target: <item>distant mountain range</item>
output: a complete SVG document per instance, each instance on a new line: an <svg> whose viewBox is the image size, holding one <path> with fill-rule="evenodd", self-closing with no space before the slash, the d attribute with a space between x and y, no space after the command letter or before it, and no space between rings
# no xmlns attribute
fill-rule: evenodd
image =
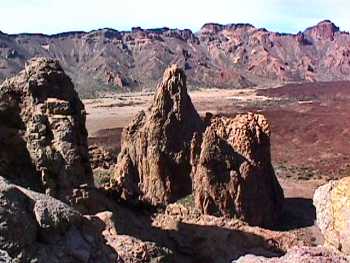
<svg viewBox="0 0 350 263"><path fill-rule="evenodd" d="M57 58L73 80L80 95L84 97L96 96L102 93L112 91L130 91L151 88L158 81L168 64L177 63L185 69L189 85L195 87L239 88L271 83L279 83L291 81L313 81L350 80L350 36L348 32L342 32L331 21L325 20L297 34L282 34L255 27L249 24L233 24L223 25L212 23L205 24L198 32L168 28L144 29L137 27L128 32L109 29L102 29L89 32L69 32L52 35L36 34L15 34L11 35L0 32L0 79L2 80L16 73L23 68L26 61L33 57L41 56Z"/></svg>

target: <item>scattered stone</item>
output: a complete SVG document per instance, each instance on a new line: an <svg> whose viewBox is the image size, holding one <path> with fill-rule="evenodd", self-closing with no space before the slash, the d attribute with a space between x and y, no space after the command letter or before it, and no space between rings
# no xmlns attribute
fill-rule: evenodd
<svg viewBox="0 0 350 263"><path fill-rule="evenodd" d="M292 249L287 252L287 254L279 258L268 258L260 256L252 255L245 255L237 260L231 262L233 263L294 263L298 262L307 263L345 263L349 262L350 258L330 250L329 250L324 247L320 246L318 247L297 247Z"/></svg>

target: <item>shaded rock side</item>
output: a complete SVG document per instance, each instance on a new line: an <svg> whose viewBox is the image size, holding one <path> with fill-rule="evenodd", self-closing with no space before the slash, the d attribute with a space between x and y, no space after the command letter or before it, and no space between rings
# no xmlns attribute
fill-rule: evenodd
<svg viewBox="0 0 350 263"><path fill-rule="evenodd" d="M313 200L316 211L316 216L317 224L323 233L326 245L333 247L350 256L350 182L350 177L346 177L336 181L332 181L318 188L315 192Z"/></svg>
<svg viewBox="0 0 350 263"><path fill-rule="evenodd" d="M282 189L276 177L271 163L270 144L270 126L263 115L249 113L238 115L234 118L220 117L214 117L202 137L198 136L192 143L193 184L196 207L206 214L236 217L252 225L267 226L273 226L277 221L281 211L284 197Z"/></svg>
<svg viewBox="0 0 350 263"><path fill-rule="evenodd" d="M78 188L83 184L92 185L92 174L89 160L87 142L87 131L85 127L85 112L84 107L78 96L70 79L64 72L57 61L43 58L37 58L30 61L23 71L16 76L4 82L0 87L0 175L19 185L52 195L64 201L70 201L73 194L73 189Z"/></svg>
<svg viewBox="0 0 350 263"><path fill-rule="evenodd" d="M4 178L0 177L0 261L4 258L4 262L20 262L18 263L35 262L41 263L48 262L70 262L74 263L91 262L122 262L115 250L108 246L104 238L101 234L101 230L104 226L103 222L89 217L83 216L77 211L66 204L56 199L46 195L35 192L7 182ZM1 253L6 250L6 254Z"/></svg>
<svg viewBox="0 0 350 263"><path fill-rule="evenodd" d="M201 130L202 122L192 103L187 91L186 84L186 77L183 70L174 65L165 71L162 82L157 88L153 103L147 111L141 111L129 125L123 130L121 152L118 158L118 163L115 176L115 182L117 189L120 189L122 198L129 200L142 200L152 205L163 205L172 202L185 195L191 192L191 184L190 145L194 133Z"/></svg>

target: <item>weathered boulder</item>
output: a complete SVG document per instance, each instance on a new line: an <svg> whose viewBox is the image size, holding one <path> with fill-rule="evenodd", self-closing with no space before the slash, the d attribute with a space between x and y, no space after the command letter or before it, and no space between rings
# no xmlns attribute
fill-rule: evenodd
<svg viewBox="0 0 350 263"><path fill-rule="evenodd" d="M101 234L101 226L88 217L84 217L80 213L64 203L47 195L38 193L10 183L0 176L0 260L10 258L8 262L30 262L35 259L35 262L70 262L74 263L89 262L121 262L116 251L109 247L105 242L104 238ZM6 250L7 254L1 253Z"/></svg>
<svg viewBox="0 0 350 263"><path fill-rule="evenodd" d="M0 87L0 175L19 185L47 193L64 201L71 201L73 190L83 184L92 185L92 174L89 160L87 142L87 131L85 127L85 112L84 107L78 96L70 79L64 72L57 61L44 58L37 58L30 61L23 71L16 76L5 81Z"/></svg>
<svg viewBox="0 0 350 263"><path fill-rule="evenodd" d="M162 205L170 203L191 192L192 185L191 180L190 147L192 138L195 132L201 131L202 127L201 119L195 109L187 92L186 83L186 77L183 70L174 65L165 71L162 82L157 88L153 103L147 111L141 111L129 125L123 130L121 152L118 158L118 162L115 177L115 182L116 188L120 190L122 198L129 200L141 200L153 205Z"/></svg>
<svg viewBox="0 0 350 263"><path fill-rule="evenodd" d="M33 216L28 212L27 208L32 204L25 194L20 191L17 187L8 184L4 181L0 179L0 249L7 251L11 255L18 254L26 247L31 245L36 239L38 230L36 222Z"/></svg>
<svg viewBox="0 0 350 263"><path fill-rule="evenodd" d="M249 113L237 115L233 118L221 117L214 117L203 135L195 138L192 143L193 184L196 207L206 214L235 217L247 222L251 225L272 226L277 222L281 211L284 197L282 189L276 177L271 163L270 144L270 126L263 115Z"/></svg>
<svg viewBox="0 0 350 263"><path fill-rule="evenodd" d="M317 224L321 230L324 236L325 244L334 247L342 252L350 255L350 177L346 177L336 181L331 181L315 190L313 201L316 208L316 216Z"/></svg>
<svg viewBox="0 0 350 263"><path fill-rule="evenodd" d="M349 258L334 251L329 250L324 247L320 246L318 247L296 247L288 251L284 256L277 258L268 258L260 256L251 255L247 255L242 257L236 260L231 263L294 263L298 262L309 263L345 263L349 262L350 258Z"/></svg>

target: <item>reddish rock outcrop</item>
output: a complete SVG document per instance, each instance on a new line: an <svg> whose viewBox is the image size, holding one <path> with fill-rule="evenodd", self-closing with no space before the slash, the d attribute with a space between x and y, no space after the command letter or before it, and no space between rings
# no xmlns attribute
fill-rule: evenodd
<svg viewBox="0 0 350 263"><path fill-rule="evenodd" d="M252 225L271 226L277 222L283 203L283 191L275 175L271 164L270 145L270 126L263 115L249 113L238 115L234 118L214 117L202 137L198 136L192 143L193 154L192 158L193 170L193 185L196 205L204 214L220 215L242 219Z"/></svg>
<svg viewBox="0 0 350 263"><path fill-rule="evenodd" d="M314 39L319 40L329 40L333 41L334 39L334 34L339 31L339 26L338 28L335 24L328 20L325 20L320 22L316 25L307 29L305 33L309 33Z"/></svg>
<svg viewBox="0 0 350 263"><path fill-rule="evenodd" d="M74 189L84 184L92 185L92 176L88 153L87 140L87 132L85 126L85 112L84 107L78 96L70 79L64 72L57 61L49 59L39 58L31 60L23 71L16 76L4 82L0 87L0 175L20 185L45 192L64 201L71 201Z"/></svg>
<svg viewBox="0 0 350 263"><path fill-rule="evenodd" d="M187 93L186 82L186 77L183 70L174 65L165 71L162 83L157 88L153 103L147 111L141 111L129 125L123 130L121 152L118 158L118 162L115 177L115 182L116 188L120 190L122 198L129 200L141 200L153 205L163 205L174 201L181 197L185 196L191 192L191 180L190 147L192 138L195 132L201 131L202 126L202 122L192 103L190 98Z"/></svg>

